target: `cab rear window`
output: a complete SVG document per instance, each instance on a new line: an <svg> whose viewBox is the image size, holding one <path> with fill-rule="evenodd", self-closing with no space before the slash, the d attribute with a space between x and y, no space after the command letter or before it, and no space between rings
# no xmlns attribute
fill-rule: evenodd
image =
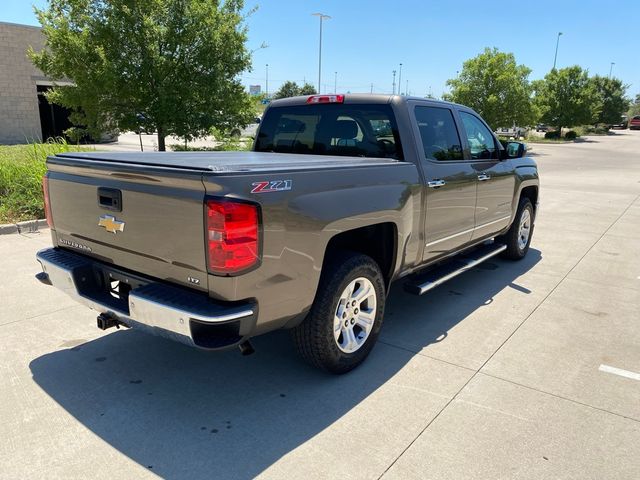
<svg viewBox="0 0 640 480"><path fill-rule="evenodd" d="M268 108L260 127L256 144L256 151L286 153L346 156L403 159L396 122L391 107L386 105L330 104L275 107Z"/></svg>

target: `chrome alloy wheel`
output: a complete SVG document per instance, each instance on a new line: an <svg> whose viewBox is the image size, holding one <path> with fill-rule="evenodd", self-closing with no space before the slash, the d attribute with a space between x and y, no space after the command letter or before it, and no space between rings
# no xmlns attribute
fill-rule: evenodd
<svg viewBox="0 0 640 480"><path fill-rule="evenodd" d="M371 281L362 276L350 282L342 293L335 313L333 326L334 338L339 349L346 353L352 353L361 348L372 331L375 319L377 302L375 288Z"/></svg>
<svg viewBox="0 0 640 480"><path fill-rule="evenodd" d="M518 236L518 246L520 250L524 250L526 247L529 239L531 228L531 214L529 209L525 208L522 212L519 225Z"/></svg>

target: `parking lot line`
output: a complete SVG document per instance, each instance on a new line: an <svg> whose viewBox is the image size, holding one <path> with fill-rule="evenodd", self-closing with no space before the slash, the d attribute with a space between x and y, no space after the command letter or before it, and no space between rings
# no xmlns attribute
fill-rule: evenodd
<svg viewBox="0 0 640 480"><path fill-rule="evenodd" d="M613 374L627 378L635 380L640 381L640 373L638 373L618 368L602 364L600 364L599 371Z"/></svg>

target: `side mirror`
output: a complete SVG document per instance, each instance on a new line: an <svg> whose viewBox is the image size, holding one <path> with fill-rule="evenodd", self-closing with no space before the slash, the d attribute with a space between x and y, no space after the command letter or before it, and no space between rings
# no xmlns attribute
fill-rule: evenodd
<svg viewBox="0 0 640 480"><path fill-rule="evenodd" d="M519 142L508 142L505 146L505 158L520 158L525 156L526 152L526 144Z"/></svg>

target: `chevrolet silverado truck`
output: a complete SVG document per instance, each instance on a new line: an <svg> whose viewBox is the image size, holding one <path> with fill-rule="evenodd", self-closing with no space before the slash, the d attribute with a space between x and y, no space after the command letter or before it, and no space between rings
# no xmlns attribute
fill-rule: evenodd
<svg viewBox="0 0 640 480"><path fill-rule="evenodd" d="M386 297L392 281L404 281L407 291L420 295L497 254L515 260L525 257L531 241L539 196L539 178L535 162L525 156L525 145L513 141L502 145L477 113L461 105L405 96L338 94L297 97L273 101L266 110L251 152L62 153L48 158L43 187L53 246L36 254L43 270L36 276L41 282L55 286L97 312L99 329L124 326L143 329L208 351L238 346L243 353L253 352L249 338L278 329L289 329L300 356L315 366L333 373L347 373L368 356L381 331Z"/></svg>

